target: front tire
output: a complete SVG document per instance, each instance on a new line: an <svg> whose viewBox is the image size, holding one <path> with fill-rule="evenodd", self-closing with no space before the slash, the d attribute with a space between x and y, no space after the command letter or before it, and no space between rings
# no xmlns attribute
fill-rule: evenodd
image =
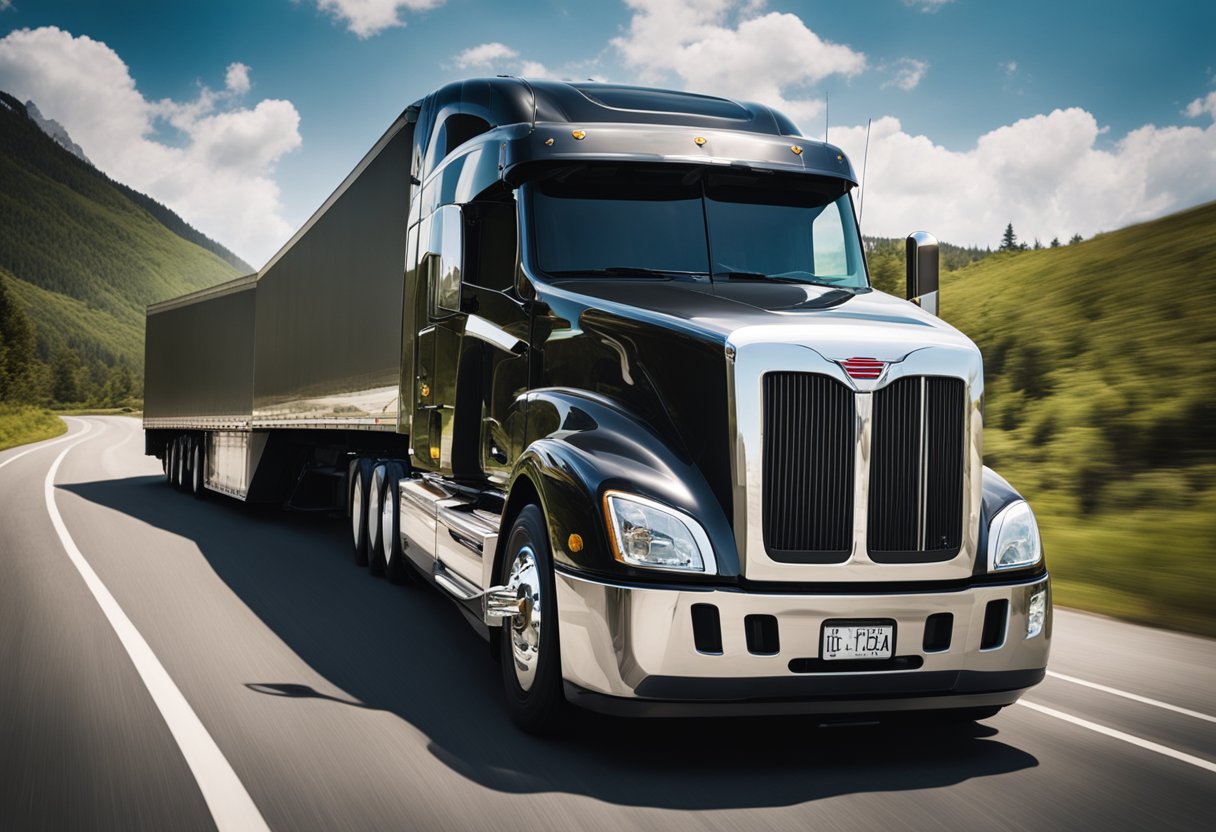
<svg viewBox="0 0 1216 832"><path fill-rule="evenodd" d="M527 733L538 735L551 734L559 728L565 715L566 707L562 684L553 566L548 541L547 528L541 508L528 504L518 515L510 531L499 576L502 584L514 588L523 605L521 613L503 622L499 640L502 678L508 712L517 726Z"/></svg>

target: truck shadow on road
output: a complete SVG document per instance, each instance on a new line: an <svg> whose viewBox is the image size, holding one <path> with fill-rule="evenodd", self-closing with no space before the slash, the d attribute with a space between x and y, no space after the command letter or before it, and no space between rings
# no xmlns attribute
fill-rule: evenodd
<svg viewBox="0 0 1216 832"><path fill-rule="evenodd" d="M793 805L836 795L933 788L1037 767L1037 758L1000 741L998 729L982 724L945 731L907 726L821 727L807 718L704 720L620 720L578 712L560 737L540 741L518 732L502 707L498 670L485 644L449 602L424 586L391 586L350 562L345 519L258 509L219 498L196 501L170 490L159 477L148 476L59 486L84 498L194 541L217 575L292 651L346 696L325 695L296 679L248 679L249 696L312 697L331 701L333 708L369 708L393 713L429 737L429 751L446 766L484 787L508 793L571 792L614 804L675 809L719 809Z"/></svg>

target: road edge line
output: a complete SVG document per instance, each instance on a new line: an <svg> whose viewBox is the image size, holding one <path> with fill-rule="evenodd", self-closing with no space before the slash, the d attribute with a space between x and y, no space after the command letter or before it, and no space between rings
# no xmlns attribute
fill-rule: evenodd
<svg viewBox="0 0 1216 832"><path fill-rule="evenodd" d="M1051 678L1055 678L1074 684L1090 688L1106 693L1160 708L1205 721L1216 723L1216 716L1210 715L1165 702L1086 680L1049 670L1046 675Z"/></svg>
<svg viewBox="0 0 1216 832"><path fill-rule="evenodd" d="M55 502L55 476L66 455L80 443L75 443L63 449L50 467L44 481L44 492L48 513L65 552L85 582L119 639L175 740L195 779L219 832L259 832L270 828L241 781L199 718L142 636L85 558L68 531ZM87 428L77 439L88 433Z"/></svg>
<svg viewBox="0 0 1216 832"><path fill-rule="evenodd" d="M75 434L69 433L62 436L34 443L34 446L21 451L0 462L0 469L13 462L29 454L71 440L79 438L91 430L91 423L81 420L85 430ZM69 417L60 417L66 422Z"/></svg>
<svg viewBox="0 0 1216 832"><path fill-rule="evenodd" d="M1216 774L1216 763L1169 747L1164 745L1129 734L1055 709L1022 699L1018 704L1052 717L1063 720L1095 732L1186 763Z"/></svg>

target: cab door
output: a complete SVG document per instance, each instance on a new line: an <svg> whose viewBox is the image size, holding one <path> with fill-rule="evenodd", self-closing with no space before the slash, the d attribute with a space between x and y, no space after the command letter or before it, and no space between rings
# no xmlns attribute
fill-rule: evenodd
<svg viewBox="0 0 1216 832"><path fill-rule="evenodd" d="M460 309L460 297L463 245L461 209L456 205L444 205L420 222L418 278L415 284L414 319L417 333L415 343L411 440L415 469L452 475L453 418L455 413L458 359L465 318Z"/></svg>

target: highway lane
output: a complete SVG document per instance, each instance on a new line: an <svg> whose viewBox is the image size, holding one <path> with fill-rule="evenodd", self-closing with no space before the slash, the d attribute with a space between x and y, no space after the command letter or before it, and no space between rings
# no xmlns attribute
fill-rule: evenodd
<svg viewBox="0 0 1216 832"><path fill-rule="evenodd" d="M282 830L487 829L799 829L812 828L1209 829L1216 794L1216 642L1057 610L1052 672L1193 712L1180 712L1052 676L1026 701L1124 733L1116 738L1021 704L980 725L948 732L894 726L821 728L811 719L629 722L582 714L562 737L544 742L518 734L500 707L497 672L485 646L448 602L427 590L375 581L348 559L344 523L336 519L257 509L217 497L197 501L164 485L158 462L142 455L142 433L135 419L75 418L65 439L0 455L0 829L215 829L215 816L163 710L55 531L44 492L48 473L63 451L51 497L81 555L167 674L269 827Z"/></svg>

